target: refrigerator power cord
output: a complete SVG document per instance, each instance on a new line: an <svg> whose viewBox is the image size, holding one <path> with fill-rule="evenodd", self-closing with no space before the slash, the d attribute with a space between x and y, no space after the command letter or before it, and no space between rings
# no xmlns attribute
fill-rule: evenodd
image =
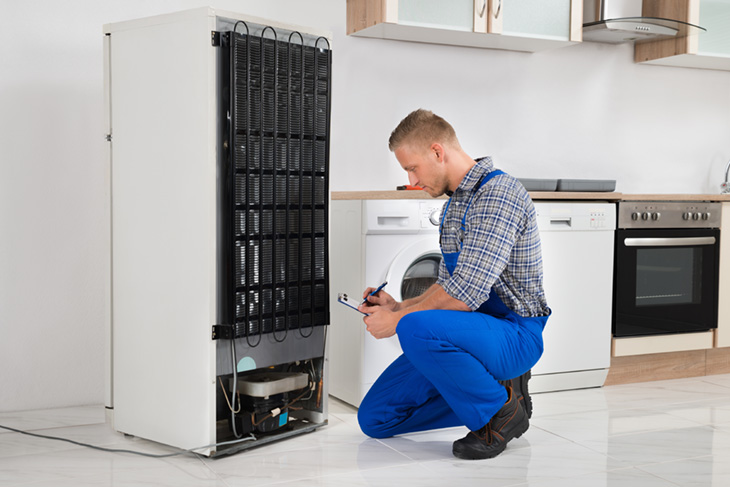
<svg viewBox="0 0 730 487"><path fill-rule="evenodd" d="M208 445L189 449L169 454L151 454L143 452L124 449L119 449L107 448L89 444L65 438L34 433L2 425L0 425L0 428L14 432L30 436L47 439L62 441L81 446L97 450L114 453L126 453L155 458L166 458L190 453L198 455L197 450L239 443L256 440L253 435L240 439L218 443Z"/></svg>

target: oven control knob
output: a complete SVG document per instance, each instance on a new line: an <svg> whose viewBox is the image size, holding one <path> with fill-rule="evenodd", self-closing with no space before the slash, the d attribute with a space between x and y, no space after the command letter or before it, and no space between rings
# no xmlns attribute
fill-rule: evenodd
<svg viewBox="0 0 730 487"><path fill-rule="evenodd" d="M686 220L690 220L692 216L692 213L690 212L685 212L683 215L683 219Z"/></svg>
<svg viewBox="0 0 730 487"><path fill-rule="evenodd" d="M642 215L642 220L644 220L646 221L650 219L651 215L651 213L649 212L644 212Z"/></svg>
<svg viewBox="0 0 730 487"><path fill-rule="evenodd" d="M695 213L692 215L692 219L695 220L699 220L701 215L699 212L697 213Z"/></svg>
<svg viewBox="0 0 730 487"><path fill-rule="evenodd" d="M634 221L638 220L640 215L638 212L633 212L631 215L631 219Z"/></svg>
<svg viewBox="0 0 730 487"><path fill-rule="evenodd" d="M702 214L702 219L704 220L708 220L711 216L712 215L708 212Z"/></svg>
<svg viewBox="0 0 730 487"><path fill-rule="evenodd" d="M656 221L660 219L661 215L659 212L657 212L652 214L652 220Z"/></svg>

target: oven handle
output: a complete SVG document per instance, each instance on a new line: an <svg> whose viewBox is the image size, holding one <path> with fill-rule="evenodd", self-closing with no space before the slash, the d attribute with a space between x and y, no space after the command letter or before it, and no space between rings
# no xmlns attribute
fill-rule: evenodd
<svg viewBox="0 0 730 487"><path fill-rule="evenodd" d="M680 237L676 238L624 238L624 245L628 247L635 247L658 246L662 247L673 246L689 246L712 245L716 243L716 237Z"/></svg>

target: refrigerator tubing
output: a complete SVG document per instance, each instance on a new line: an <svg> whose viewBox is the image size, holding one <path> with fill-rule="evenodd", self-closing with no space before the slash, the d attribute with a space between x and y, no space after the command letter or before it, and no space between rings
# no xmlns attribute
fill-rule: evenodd
<svg viewBox="0 0 730 487"><path fill-rule="evenodd" d="M307 411L322 412L325 339L320 337L321 353L301 363L281 356L282 363L263 371L255 369L239 376L240 358L250 359L252 350L260 346L265 336L271 349L293 337L315 341L313 329L329 324L328 253L328 174L331 52L328 39L321 37L312 39L297 31L281 32L270 26L253 26L239 20L229 32L213 34L213 41L220 47L222 55L221 92L226 105L222 147L226 148L219 161L222 186L218 192L221 223L219 227L219 324L213 327L213 338L229 341L232 367L221 366L219 376L231 370L228 390L221 386L226 407L219 401L219 420L226 416L234 437L250 434L290 433L298 427L306 430L315 425ZM270 387L257 395L247 392L252 380ZM239 445L239 449L256 444L252 442Z"/></svg>

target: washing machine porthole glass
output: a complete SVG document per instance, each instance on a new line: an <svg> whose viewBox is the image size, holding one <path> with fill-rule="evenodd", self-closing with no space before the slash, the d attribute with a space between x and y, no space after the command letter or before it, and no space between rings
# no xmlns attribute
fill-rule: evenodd
<svg viewBox="0 0 730 487"><path fill-rule="evenodd" d="M419 296L425 292L429 287L435 283L438 277L438 272L442 256L435 253L423 256L410 265L404 274L401 287L401 298L404 300Z"/></svg>

